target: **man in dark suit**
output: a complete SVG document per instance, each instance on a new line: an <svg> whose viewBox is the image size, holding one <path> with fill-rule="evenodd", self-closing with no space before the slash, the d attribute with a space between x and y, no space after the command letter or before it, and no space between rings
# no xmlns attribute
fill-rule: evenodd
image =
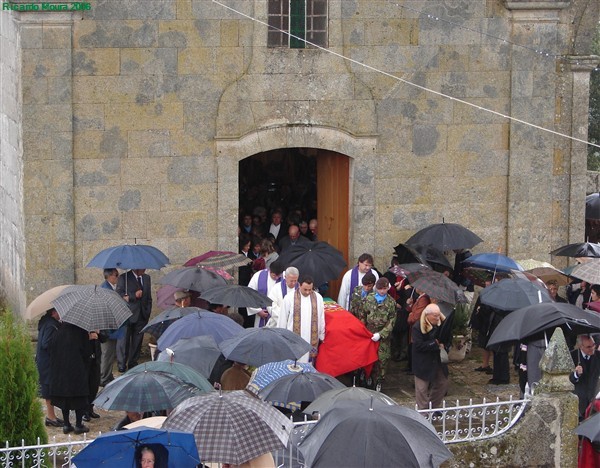
<svg viewBox="0 0 600 468"><path fill-rule="evenodd" d="M276 246L279 246L279 242L286 234L288 229L286 225L282 223L283 216L281 210L275 210L272 214L272 221L268 228L268 233L272 234L275 239Z"/></svg>
<svg viewBox="0 0 600 468"><path fill-rule="evenodd" d="M598 380L600 376L600 352L597 345L589 335L579 335L577 338L577 347L571 353L575 366L574 372L570 374L569 378L574 387L573 393L577 395L579 399L579 417L580 421L584 419L585 411L590 402L593 400L597 391Z"/></svg>
<svg viewBox="0 0 600 468"><path fill-rule="evenodd" d="M284 252L285 250L290 248L291 246L298 245L308 244L310 241L305 237L300 235L300 231L298 226L293 225L288 228L288 235L282 238L279 242L279 248L280 252Z"/></svg>
<svg viewBox="0 0 600 468"><path fill-rule="evenodd" d="M128 321L125 336L117 340L117 354L118 368L119 372L125 372L127 368L131 369L137 365L143 339L143 335L141 331L148 322L152 308L151 285L151 279L149 275L145 274L145 269L134 269L120 275L117 284L116 291L128 302L128 306L132 314Z"/></svg>

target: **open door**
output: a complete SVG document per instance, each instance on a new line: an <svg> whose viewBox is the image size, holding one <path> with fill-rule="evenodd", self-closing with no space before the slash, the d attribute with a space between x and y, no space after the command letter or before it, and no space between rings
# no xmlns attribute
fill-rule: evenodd
<svg viewBox="0 0 600 468"><path fill-rule="evenodd" d="M348 262L349 230L349 176L350 158L341 154L320 149L317 158L317 204L318 240L327 242L342 252L347 263ZM332 299L337 299L343 273L336 281L330 281L328 294Z"/></svg>

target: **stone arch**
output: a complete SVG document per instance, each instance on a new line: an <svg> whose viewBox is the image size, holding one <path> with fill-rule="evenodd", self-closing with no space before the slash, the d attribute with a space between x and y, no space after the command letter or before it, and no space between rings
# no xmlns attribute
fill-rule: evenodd
<svg viewBox="0 0 600 468"><path fill-rule="evenodd" d="M349 256L354 257L357 251L370 251L374 243L375 194L373 170L377 140L374 136L354 136L347 132L333 128L308 125L284 125L255 130L237 139L216 139L217 165L217 181L218 249L237 251L237 237L239 182L238 162L259 153L276 149L302 147L313 148L337 152L347 156L351 159L349 180L350 192L349 209L350 233ZM361 235L351 235L359 231Z"/></svg>

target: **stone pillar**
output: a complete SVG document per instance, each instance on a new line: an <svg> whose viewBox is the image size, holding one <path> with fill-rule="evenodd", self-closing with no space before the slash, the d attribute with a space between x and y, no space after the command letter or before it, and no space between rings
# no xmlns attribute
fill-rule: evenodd
<svg viewBox="0 0 600 468"><path fill-rule="evenodd" d="M573 361L569 352L562 330L557 327L540 362L540 367L542 371L542 378L536 390L536 395L533 399L551 399L557 412L553 430L555 437L555 466L566 467L577 467L578 439L574 431L578 424L578 399L572 392L573 386L569 380L569 375L573 370Z"/></svg>
<svg viewBox="0 0 600 468"><path fill-rule="evenodd" d="M72 53L72 17L70 13L48 12L15 13L15 20L18 25L22 49L21 66L21 87L23 106L22 118L23 170L23 189L26 194L23 201L26 279L25 284L30 285L26 292L28 302L40 293L51 287L61 284L71 284L75 282L74 272L75 262L74 255L73 162Z"/></svg>

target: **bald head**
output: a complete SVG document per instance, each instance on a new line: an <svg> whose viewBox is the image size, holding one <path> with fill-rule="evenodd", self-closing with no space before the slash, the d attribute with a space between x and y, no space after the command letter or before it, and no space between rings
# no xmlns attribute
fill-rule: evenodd
<svg viewBox="0 0 600 468"><path fill-rule="evenodd" d="M298 226L294 225L293 225L289 227L288 231L288 235L291 241L295 241L299 238L300 232Z"/></svg>

